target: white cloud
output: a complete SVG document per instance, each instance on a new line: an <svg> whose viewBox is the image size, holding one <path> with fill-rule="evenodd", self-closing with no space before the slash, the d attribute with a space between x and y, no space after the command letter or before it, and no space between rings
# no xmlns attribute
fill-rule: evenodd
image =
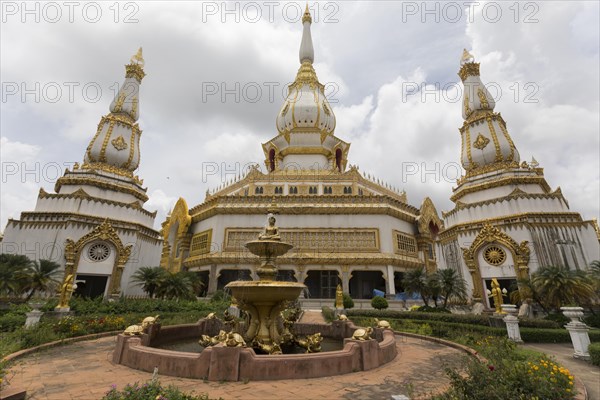
<svg viewBox="0 0 600 400"><path fill-rule="evenodd" d="M439 210L453 207L449 200L452 184L439 175L446 166L457 165L460 151L460 103L444 99L445 92L429 89L427 97L402 95L409 82L446 85L457 81L458 61L463 47L470 48L481 63L482 80L497 83L504 90L495 110L501 112L524 159L534 155L545 169L547 179L553 187L561 185L573 209L588 218L599 216L598 132L599 76L598 2L538 2L537 23L522 23L527 10L521 9L521 22L514 24L511 3L503 4L503 19L495 24L484 21L479 11L473 23L436 21L418 14L403 21L403 2L339 2L334 23L315 22L312 29L317 73L322 82L339 83L338 103L333 104L337 119L336 135L352 143L349 162L406 191L412 205L419 206L424 196L431 196ZM191 207L204 199L205 190L232 176L202 176L205 163L263 163L261 144L276 135L275 118L282 103L286 85L297 75L301 25L282 20L280 6L272 24L265 18L256 23L211 17L204 23L201 5L189 2L139 2L138 23L124 25L105 18L99 23L21 23L18 16L0 25L2 82L29 83L78 82L73 103L65 95L56 103L14 95L2 101L2 152L17 160L63 163L82 160L87 143L112 99L114 82L122 82L125 64L140 45L144 47L147 75L141 88L142 161L138 172L151 194L148 209L159 209L158 228L166 206L182 195ZM27 181L27 185L2 185L2 228L8 216L32 209L39 185L51 190L54 182ZM256 83L266 90L258 103L217 94L207 97L206 84L226 85ZM100 85L103 95L95 104L84 99L80 87L91 82ZM536 103L524 102L528 82L537 85ZM270 81L278 84L275 99L268 99L266 85ZM332 11L320 3L321 17ZM415 164L420 169L414 175L409 173ZM105 16L112 16L106 2Z"/></svg>

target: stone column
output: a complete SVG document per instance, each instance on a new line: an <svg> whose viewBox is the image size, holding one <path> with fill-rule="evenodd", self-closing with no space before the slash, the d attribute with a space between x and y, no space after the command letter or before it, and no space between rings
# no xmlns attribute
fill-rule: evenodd
<svg viewBox="0 0 600 400"><path fill-rule="evenodd" d="M518 319L515 314L517 313L516 305L508 304L501 304L502 310L507 315L502 319L505 323L509 339L517 343L521 343L523 342L521 338Z"/></svg>
<svg viewBox="0 0 600 400"><path fill-rule="evenodd" d="M344 293L350 293L349 286L350 275L349 268L348 266L342 266L341 269L342 273L341 274L342 289Z"/></svg>
<svg viewBox="0 0 600 400"><path fill-rule="evenodd" d="M216 292L217 288L218 280L218 276L216 272L217 266L215 265L211 265L210 267L209 278L209 282L207 290L207 297L211 296Z"/></svg>
<svg viewBox="0 0 600 400"><path fill-rule="evenodd" d="M39 322L41 317L44 313L44 312L38 310L34 310L25 314L27 318L25 324L25 328L31 328L36 326Z"/></svg>
<svg viewBox="0 0 600 400"><path fill-rule="evenodd" d="M579 319L583 316L583 307L560 307L564 315L571 319L571 320L565 327L569 332L574 349L573 357L578 359L589 360L590 356L588 349L590 344L589 333L589 327Z"/></svg>
<svg viewBox="0 0 600 400"><path fill-rule="evenodd" d="M386 298L391 300L395 299L396 291L395 293L394 275L394 271L393 266L389 265L387 267L387 276L386 283L387 289Z"/></svg>

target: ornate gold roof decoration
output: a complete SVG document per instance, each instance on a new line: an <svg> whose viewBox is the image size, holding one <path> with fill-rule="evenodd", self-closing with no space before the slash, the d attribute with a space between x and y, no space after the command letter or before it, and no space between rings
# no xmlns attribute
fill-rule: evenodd
<svg viewBox="0 0 600 400"><path fill-rule="evenodd" d="M434 239L438 232L442 230L444 226L442 221L439 217L436 209L432 201L428 196L423 201L420 210L420 214L417 219L418 223L418 229L420 234L430 236Z"/></svg>
<svg viewBox="0 0 600 400"><path fill-rule="evenodd" d="M463 49L463 51L461 59L461 65L463 65L469 63L473 63L474 61L474 56L465 49Z"/></svg>
<svg viewBox="0 0 600 400"><path fill-rule="evenodd" d="M479 134L473 144L474 147L480 150L482 150L489 144L490 140L482 135L483 134Z"/></svg>
<svg viewBox="0 0 600 400"><path fill-rule="evenodd" d="M116 150L121 151L127 149L128 146L124 139L122 135L119 136L111 141L111 143Z"/></svg>
<svg viewBox="0 0 600 400"><path fill-rule="evenodd" d="M464 82L468 76L479 76L480 74L480 63L476 63L472 62L474 63L467 63L461 66L461 68L458 74L462 81Z"/></svg>
<svg viewBox="0 0 600 400"><path fill-rule="evenodd" d="M145 62L142 56L142 48L140 47L135 55L131 57L130 64L126 64L126 78L134 78L140 83L146 74L143 69Z"/></svg>

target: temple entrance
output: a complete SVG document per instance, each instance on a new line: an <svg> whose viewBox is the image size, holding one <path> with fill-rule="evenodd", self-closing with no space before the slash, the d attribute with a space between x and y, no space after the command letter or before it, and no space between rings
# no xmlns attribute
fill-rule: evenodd
<svg viewBox="0 0 600 400"><path fill-rule="evenodd" d="M350 294L353 299L371 299L373 296L373 290L378 290L386 293L385 285L385 281L383 277L383 273L380 271L353 271L352 274L353 275L349 282Z"/></svg>
<svg viewBox="0 0 600 400"><path fill-rule="evenodd" d="M223 290L226 285L231 282L236 281L249 281L253 280L251 276L251 271L246 269L239 269L241 270L233 269L225 269L220 271L219 277L217 281L217 290Z"/></svg>
<svg viewBox="0 0 600 400"><path fill-rule="evenodd" d="M326 298L331 299L335 298L336 289L340 281L337 271L327 270L329 271L308 271L307 276L304 282L308 289L311 298Z"/></svg>
<svg viewBox="0 0 600 400"><path fill-rule="evenodd" d="M396 294L401 293L405 291L404 286L402 282L405 276L405 272L394 272L394 285Z"/></svg>
<svg viewBox="0 0 600 400"><path fill-rule="evenodd" d="M102 297L105 295L108 278L108 276L91 275L81 274L77 274L75 281L77 287L73 294L75 296L86 298L93 298Z"/></svg>

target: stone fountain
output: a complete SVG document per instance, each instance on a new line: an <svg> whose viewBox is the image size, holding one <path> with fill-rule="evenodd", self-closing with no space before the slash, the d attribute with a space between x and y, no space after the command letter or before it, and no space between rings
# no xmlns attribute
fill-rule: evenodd
<svg viewBox="0 0 600 400"><path fill-rule="evenodd" d="M243 336L257 347L272 346L281 342L281 337L277 322L280 313L285 307L286 302L296 300L306 287L303 283L275 281L277 273L276 258L285 254L293 247L291 244L283 242L275 225L276 220L273 214L269 214L267 224L257 240L246 243L246 247L251 253L260 257L261 264L257 269L258 281L235 281L226 285L242 310L246 311L250 316L248 329Z"/></svg>
<svg viewBox="0 0 600 400"><path fill-rule="evenodd" d="M118 336L112 359L114 363L150 372L158 370L160 374L213 381L228 381L302 379L336 375L373 369L393 360L397 354L395 334L390 328L360 329L347 319L334 321L330 324L304 323L297 321L297 314L292 312L280 321L287 302L296 300L306 287L303 283L276 281L277 270L276 259L287 253L293 246L282 241L275 223L275 217L270 213L267 225L257 239L246 244L249 251L260 258L260 265L257 269L259 281L233 281L226 286L237 301L238 307L247 312L249 318L244 332L236 332L228 325L229 321L221 321L213 312L196 323L161 327L160 322L128 330ZM203 348L199 353L164 349L159 346L191 339L197 343ZM343 346L341 350L322 351L321 344L323 338L340 342ZM281 347L289 350L294 346L306 349L305 354L283 354Z"/></svg>

